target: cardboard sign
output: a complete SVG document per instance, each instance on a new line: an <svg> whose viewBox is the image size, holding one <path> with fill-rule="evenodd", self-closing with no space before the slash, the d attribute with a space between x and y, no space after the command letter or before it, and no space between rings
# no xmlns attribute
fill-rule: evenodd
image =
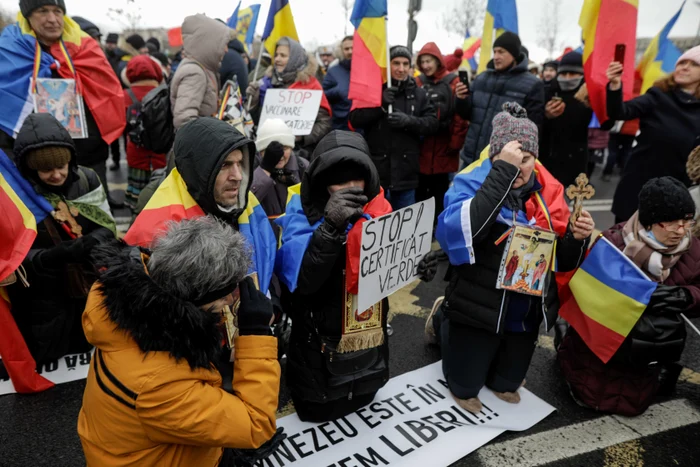
<svg viewBox="0 0 700 467"><path fill-rule="evenodd" d="M434 197L428 200L368 221L362 224L362 239L358 293L358 310L366 310L417 278L417 267L421 260L431 249L435 204Z"/></svg>
<svg viewBox="0 0 700 467"><path fill-rule="evenodd" d="M262 467L315 466L341 467L366 466L445 466L453 463L487 443L505 431L521 431L529 429L553 412L554 408L524 388L519 389L522 401L518 404L509 404L499 399L488 389L482 389L479 395L484 407L481 413L473 414L459 407L447 388L441 369L441 361L392 379L379 391L371 404L335 421L318 424L302 422L295 414L279 419L276 426L284 428L288 437L272 455L258 464Z"/></svg>
<svg viewBox="0 0 700 467"><path fill-rule="evenodd" d="M317 117L322 97L323 91L319 90L293 89L271 89L266 90L265 97L259 123L260 128L266 119L271 118L283 119L290 128L295 136L301 136L310 135Z"/></svg>

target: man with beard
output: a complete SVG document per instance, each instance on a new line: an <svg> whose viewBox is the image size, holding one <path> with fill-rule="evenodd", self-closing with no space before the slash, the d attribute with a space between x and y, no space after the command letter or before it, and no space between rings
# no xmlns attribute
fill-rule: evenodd
<svg viewBox="0 0 700 467"><path fill-rule="evenodd" d="M342 58L337 65L329 69L322 83L323 88L332 110L332 126L333 130L349 130L348 123L349 114L352 103L348 98L351 67L351 62L353 51L353 36L347 36L342 40L341 45Z"/></svg>

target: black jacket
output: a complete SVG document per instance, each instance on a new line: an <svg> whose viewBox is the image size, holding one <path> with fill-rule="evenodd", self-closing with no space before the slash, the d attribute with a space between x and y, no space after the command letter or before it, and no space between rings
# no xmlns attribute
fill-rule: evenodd
<svg viewBox="0 0 700 467"><path fill-rule="evenodd" d="M500 210L513 183L519 172L516 167L503 161L495 161L492 169L472 200L470 208L471 227L477 234L473 241L475 263L449 267L449 282L445 294L445 306L447 315L453 322L478 328L501 334L504 330L509 301L512 292L496 289L498 275L506 243L494 244L509 228L506 224L496 223L496 213ZM583 260L588 241L577 241L569 231L557 241L556 252L559 272L573 271ZM538 313L538 324L543 315L548 330L555 324L559 306L556 283L551 271L546 278L544 299L532 297L529 313ZM537 181L529 195L532 196L541 187Z"/></svg>
<svg viewBox="0 0 700 467"><path fill-rule="evenodd" d="M643 95L624 103L622 89L615 91L607 90L607 113L611 120L625 120L640 119L640 134L636 137L637 145L633 148L616 191L612 209L617 218L625 221L638 209L638 195L645 183L652 178L671 175L689 186L690 182L686 172L686 163L691 150L700 144L700 100L678 89L665 92L654 86Z"/></svg>
<svg viewBox="0 0 700 467"><path fill-rule="evenodd" d="M229 80L233 80L234 76L236 77L242 96L245 97L245 93L248 86L248 68L242 56L245 51L243 45L238 39L234 39L228 43L229 49L222 61L220 69L220 79L221 89L223 89L225 84Z"/></svg>
<svg viewBox="0 0 700 467"><path fill-rule="evenodd" d="M476 77L471 87L471 91L467 99L456 99L456 112L463 118L470 121L464 148L461 154L462 163L467 165L478 159L481 152L489 143L492 132L492 121L496 114L501 112L503 104L507 102L516 102L527 110L528 118L539 126L540 132L544 118L544 86L541 80L528 72L528 60L525 54L521 54L515 66L504 72L496 71L493 66L493 62L489 63L488 69Z"/></svg>
<svg viewBox="0 0 700 467"><path fill-rule="evenodd" d="M549 102L554 96L561 97L566 107L564 113L557 118L549 119L545 117L542 132L540 138L540 160L550 172L566 187L573 184L578 174L586 172L588 159L588 127L592 117L592 109L578 100L574 96L583 84L573 91L562 91L556 80L552 80L551 84L547 89L545 102Z"/></svg>
<svg viewBox="0 0 700 467"><path fill-rule="evenodd" d="M433 135L438 131L439 125L435 109L425 90L416 86L415 80L409 77L406 81L400 84L393 109L412 116L412 122L408 128L396 129L389 126L387 119L388 115L385 109L381 107L360 109L353 110L350 114L350 121L353 127L362 129L370 149L372 160L377 168L382 185L385 190L406 190L418 188L420 168L421 137Z"/></svg>
<svg viewBox="0 0 700 467"><path fill-rule="evenodd" d="M346 263L345 234L324 223L315 232L305 253L298 278L298 287L292 295L290 310L294 324L292 330L286 374L287 381L300 417L305 413L305 402L320 404L333 403L333 409L329 408L329 412L341 416L353 411L353 397L372 395L389 380L388 339L386 334L387 304L385 300L383 314L384 344L379 347L363 351L340 354L331 357L321 351L324 343L337 345L341 335L345 285L344 272ZM365 194L371 199L380 193L379 178L367 154L367 146L359 135L346 132L333 132L321 141L316 150L318 155L304 175L301 190L301 203L311 225L322 217L329 196L323 173L337 163L350 160L365 168ZM340 147L344 147L345 151L336 151Z"/></svg>
<svg viewBox="0 0 700 467"><path fill-rule="evenodd" d="M26 271L30 287L26 288L20 282L8 287L13 315L32 355L38 363L50 361L67 354L87 351L90 347L84 336L81 323L81 316L85 307L88 289L95 280L93 269L88 260L67 263L57 268L47 266L43 261L42 256L60 243L72 241L70 237L52 217L48 216L45 220L37 225L37 235L27 256L22 264ZM61 189L52 191L67 200L74 200L100 187L100 181L94 171L78 166L75 159L75 150L71 137L61 125L48 114L31 114L25 121L18 135L15 146L16 163L21 172L32 184L39 195L50 189L40 183L36 174L26 167L26 155L30 150L48 146L68 146L72 154L69 176ZM102 242L114 237L110 231L79 215L75 219L82 226L84 236L92 236Z"/></svg>

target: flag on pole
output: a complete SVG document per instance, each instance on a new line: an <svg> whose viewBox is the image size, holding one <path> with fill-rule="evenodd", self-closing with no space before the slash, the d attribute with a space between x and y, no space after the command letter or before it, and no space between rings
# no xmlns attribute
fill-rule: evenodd
<svg viewBox="0 0 700 467"><path fill-rule="evenodd" d="M641 94L645 93L648 88L652 86L655 81L674 71L676 62L683 53L668 39L668 35L674 26L686 2L684 1L678 11L668 22L664 27L652 40L645 52L637 68L637 70L642 80Z"/></svg>
<svg viewBox="0 0 700 467"><path fill-rule="evenodd" d="M478 71L480 73L486 70L488 64L491 58L494 40L504 32L509 31L518 34L518 17L516 4L516 0L488 0L481 43L481 50ZM494 29L496 32L494 36Z"/></svg>
<svg viewBox="0 0 700 467"><path fill-rule="evenodd" d="M353 101L353 108L366 108L377 107L381 106L382 86L387 76L387 36L386 32L387 0L356 0L350 20L355 27L352 63L348 98Z"/></svg>
<svg viewBox="0 0 700 467"><path fill-rule="evenodd" d="M260 4L251 5L245 8L241 9L241 4L240 2L227 22L227 26L235 31L237 39L244 44L251 44L253 43L255 31L261 6Z"/></svg>
<svg viewBox="0 0 700 467"><path fill-rule="evenodd" d="M232 29L235 30L237 25L238 20L238 16L241 4L241 0L239 0L239 2L233 13L229 18L227 22L227 26Z"/></svg>
<svg viewBox="0 0 700 467"><path fill-rule="evenodd" d="M270 55L274 57L275 48L277 41L282 37L289 37L299 42L299 40L292 13L291 7L288 0L271 0L270 10L269 11L266 24L262 38L263 43L265 48Z"/></svg>
<svg viewBox="0 0 700 467"><path fill-rule="evenodd" d="M478 65L476 61L475 56L476 51L480 48L482 40L481 38L473 37L470 36L469 30L467 30L465 35L465 39L463 45L463 49L464 53L463 57L462 66L469 66L472 71L476 72Z"/></svg>
<svg viewBox="0 0 700 467"><path fill-rule="evenodd" d="M608 81L606 75L606 71L609 65L613 61L616 44L626 44L625 64L627 69L622 78L624 99L628 100L632 98L635 73L631 71L635 62L636 32L638 5L638 0L584 0L579 22L582 29L582 37L584 44L584 51L583 56L585 80L587 85L590 103L600 122L604 124L608 119L606 108L606 89Z"/></svg>
<svg viewBox="0 0 700 467"><path fill-rule="evenodd" d="M573 276L569 284L571 295L563 304L560 310L560 316L570 323L591 350L605 363L612 358L634 327L646 308L657 285L651 280L615 246L604 237L596 242L581 266Z"/></svg>

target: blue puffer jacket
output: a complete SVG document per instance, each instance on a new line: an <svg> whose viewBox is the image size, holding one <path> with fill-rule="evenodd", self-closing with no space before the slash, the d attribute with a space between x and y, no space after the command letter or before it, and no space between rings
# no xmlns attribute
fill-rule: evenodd
<svg viewBox="0 0 700 467"><path fill-rule="evenodd" d="M350 60L342 60L339 64L330 68L325 77L322 84L324 91L332 109L332 128L335 130L349 130L348 125L348 120L352 102L348 99L351 64Z"/></svg>
<svg viewBox="0 0 700 467"><path fill-rule="evenodd" d="M489 63L487 70L478 75L472 84L469 96L465 99L456 99L456 112L463 118L469 120L470 124L464 147L460 155L462 163L465 167L478 158L479 154L489 143L492 131L492 121L496 114L500 112L504 103L509 102L516 102L527 110L528 118L538 125L540 132L544 119L544 87L543 82L529 72L527 67L528 61L525 55L521 54L517 65L505 72L499 72L494 69L493 62Z"/></svg>

